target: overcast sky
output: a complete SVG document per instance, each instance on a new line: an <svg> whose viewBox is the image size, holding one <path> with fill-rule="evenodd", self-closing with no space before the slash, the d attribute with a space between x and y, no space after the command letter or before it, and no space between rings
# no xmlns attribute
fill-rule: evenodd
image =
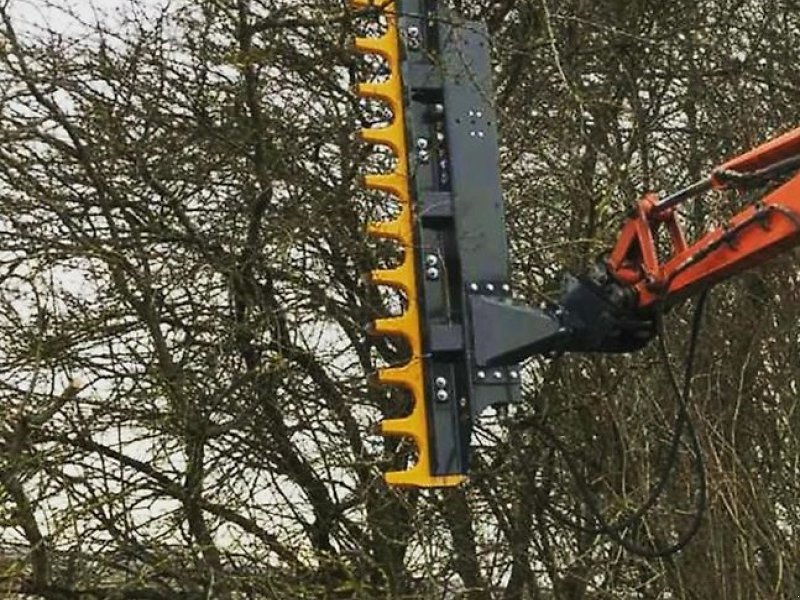
<svg viewBox="0 0 800 600"><path fill-rule="evenodd" d="M31 28L40 29L42 27L67 34L80 31L79 24L66 15L71 12L87 23L98 17L112 16L117 11L124 11L131 4L130 0L11 0L11 9L20 30ZM150 0L154 5L156 0Z"/></svg>

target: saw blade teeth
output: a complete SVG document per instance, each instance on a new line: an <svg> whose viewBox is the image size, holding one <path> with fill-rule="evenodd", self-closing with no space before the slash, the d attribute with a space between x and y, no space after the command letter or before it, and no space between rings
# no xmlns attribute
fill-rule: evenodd
<svg viewBox="0 0 800 600"><path fill-rule="evenodd" d="M434 488L457 486L465 481L466 477L462 475L450 475L440 476L428 474L430 470L429 459L422 461L422 454L418 462L411 468L401 471L388 471L383 475L389 485L401 487Z"/></svg>
<svg viewBox="0 0 800 600"><path fill-rule="evenodd" d="M377 381L386 385L397 385L413 391L420 385L416 380L419 376L421 369L417 361L413 361L404 365L382 368L377 371Z"/></svg>
<svg viewBox="0 0 800 600"><path fill-rule="evenodd" d="M415 295L414 274L409 262L407 261L399 266L391 269L376 269L371 271L370 276L373 283L377 285L385 285L402 289L406 294L410 303L416 300Z"/></svg>
<svg viewBox="0 0 800 600"><path fill-rule="evenodd" d="M401 109L398 102L397 96L394 90L393 81L390 79L383 82L369 82L359 83L356 87L356 93L360 96L366 98L371 98L379 100L389 105L393 115L396 115Z"/></svg>
<svg viewBox="0 0 800 600"><path fill-rule="evenodd" d="M408 203L408 198L407 185L404 176L397 172L390 173L372 174L364 176L363 181L364 187L389 193L395 196L398 201L402 203Z"/></svg>
<svg viewBox="0 0 800 600"><path fill-rule="evenodd" d="M404 155L405 150L404 145L404 135L396 119L393 123L388 126L379 128L364 128L360 130L360 135L363 141L369 143L387 146L393 151L396 156Z"/></svg>
<svg viewBox="0 0 800 600"><path fill-rule="evenodd" d="M401 315L396 317L390 317L375 319L374 324L374 333L382 335L400 335L408 339L410 332L415 324L413 316L408 310Z"/></svg>
<svg viewBox="0 0 800 600"><path fill-rule="evenodd" d="M387 10L394 2L383 2L379 0L349 0L350 7L358 9L361 8L374 8L378 9Z"/></svg>
<svg viewBox="0 0 800 600"><path fill-rule="evenodd" d="M384 35L377 37L356 37L353 41L353 47L357 52L367 54L377 54L392 62L396 59L396 51L394 48L395 40L393 35Z"/></svg>
<svg viewBox="0 0 800 600"><path fill-rule="evenodd" d="M399 486L428 487L445 487L457 485L464 481L465 477L461 475L451 475L441 476L431 475L430 450L427 441L427 427L421 404L415 402L415 407L411 414L406 417L394 419L387 419L381 422L381 433L386 436L403 437L413 440L417 448L416 464L405 470L399 471L389 471L385 473L385 478L388 484Z"/></svg>
<svg viewBox="0 0 800 600"><path fill-rule="evenodd" d="M368 235L377 238L392 239L402 241L406 241L406 232L402 220L396 219L390 221L370 222L367 226L367 231Z"/></svg>
<svg viewBox="0 0 800 600"><path fill-rule="evenodd" d="M386 436L399 436L410 437L418 446L421 442L421 436L424 436L424 432L421 428L424 424L424 420L420 419L415 410L409 416L393 419L386 419L381 422L381 433Z"/></svg>
<svg viewBox="0 0 800 600"><path fill-rule="evenodd" d="M403 262L395 268L373 270L369 275L374 284L393 287L402 291L406 299L405 310L401 315L375 319L370 334L401 336L406 340L410 356L405 364L379 369L371 382L404 388L410 392L413 405L409 415L396 419L382 421L382 434L408 438L416 447L416 460L407 470L386 472L385 478L388 485L426 487L455 486L465 480L462 475L437 476L432 474L431 442L429 436L424 375L422 331L418 301L418 285L415 269L417 263L414 232L414 212L409 185L409 157L405 129L404 96L400 59L402 51L398 33L395 1L390 0L350 0L350 6L359 9L373 8L382 12L387 23L384 35L377 37L356 37L353 45L357 53L378 55L384 59L389 75L384 81L359 83L355 91L359 96L384 102L393 115L388 126L362 129L359 135L365 142L389 147L397 160L394 172L366 175L363 179L364 187L390 194L401 208L393 220L368 222L367 229L369 235L396 240L404 252Z"/></svg>

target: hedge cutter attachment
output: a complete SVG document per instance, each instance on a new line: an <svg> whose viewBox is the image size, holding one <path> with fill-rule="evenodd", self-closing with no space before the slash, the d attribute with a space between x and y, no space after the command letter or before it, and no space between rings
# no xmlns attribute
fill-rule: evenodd
<svg viewBox="0 0 800 600"><path fill-rule="evenodd" d="M434 0L351 0L354 8L383 15L387 28L381 37L356 39L356 50L384 57L390 74L384 82L359 84L358 95L384 102L394 115L388 127L361 130L364 141L388 147L396 157L395 171L365 177L365 187L391 194L402 208L395 220L370 224L369 234L396 241L405 252L401 266L371 273L375 284L399 289L407 299L403 315L375 321L375 333L404 337L411 352L406 364L378 370L379 383L407 388L413 397L412 411L405 417L382 421L383 435L409 438L416 446L416 461L407 470L387 472L388 484L424 487L452 486L462 482L469 466L469 447L473 423L487 406L520 401L518 363L532 355L567 352L630 352L644 347L656 334L657 315L681 299L754 266L800 243L800 127L724 163L706 178L666 197L646 193L629 213L615 246L587 275L567 276L559 303L542 309L513 304L509 281L506 231L498 165L498 138L492 102L491 69L487 31L484 25L460 19ZM726 223L687 242L676 209L685 201L713 189L748 193L746 205Z"/></svg>
<svg viewBox="0 0 800 600"><path fill-rule="evenodd" d="M411 351L407 364L379 370L378 382L405 387L413 396L413 408L407 417L382 421L382 434L410 438L416 446L416 462L407 470L386 473L388 483L424 487L458 485L466 471L472 422L490 404L513 402L519 399L518 371L514 363L492 368L472 344L475 308L491 313L510 293L504 217L497 162L497 134L491 98L489 47L485 26L447 16L434 2L421 0L356 0L353 7L379 10L386 21L386 32L378 38L356 38L356 50L379 55L388 62L389 77L384 82L359 84L357 94L385 102L394 116L388 127L361 130L363 141L389 147L397 158L394 172L365 176L365 187L392 194L402 209L394 221L370 224L368 231L373 236L395 240L404 249L404 262L396 269L372 271L372 282L402 290L408 306L402 316L376 320L373 330L378 334L403 336Z"/></svg>

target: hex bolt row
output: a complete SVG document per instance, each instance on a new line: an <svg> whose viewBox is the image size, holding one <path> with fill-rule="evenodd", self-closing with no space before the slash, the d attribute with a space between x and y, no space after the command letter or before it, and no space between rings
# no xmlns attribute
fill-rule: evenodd
<svg viewBox="0 0 800 600"><path fill-rule="evenodd" d="M519 378L519 372L515 370L511 370L509 373L509 379L515 380ZM477 378L480 380L486 379L486 372L483 370L478 370L476 373ZM503 373L499 370L495 370L492 374L495 379L502 380L503 378Z"/></svg>
<svg viewBox="0 0 800 600"><path fill-rule="evenodd" d="M468 285L470 291L474 292L478 292L480 290L480 286L477 282L473 282ZM494 292L496 288L495 284L491 283L486 283L484 287L487 292ZM508 283L504 283L500 285L502 291L508 293L511 291L511 287Z"/></svg>

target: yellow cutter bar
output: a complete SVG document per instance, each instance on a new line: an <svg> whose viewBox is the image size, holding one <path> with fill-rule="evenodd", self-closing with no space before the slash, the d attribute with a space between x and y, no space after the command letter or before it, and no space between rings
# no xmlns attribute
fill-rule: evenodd
<svg viewBox="0 0 800 600"><path fill-rule="evenodd" d="M422 354L422 339L415 268L420 264L415 253L413 226L413 206L410 195L408 153L405 130L403 92L400 67L400 49L395 2L383 3L379 6L387 21L387 30L383 36L372 38L356 38L355 47L359 52L378 54L387 60L390 74L387 80L379 83L360 83L356 91L360 96L379 100L388 104L393 114L393 120L389 126L375 129L361 129L361 136L364 141L390 147L397 157L395 172L365 176L365 187L392 194L400 204L400 214L393 221L369 223L368 230L369 235L396 240L404 248L404 261L398 268L372 271L373 283L394 287L403 291L407 298L407 310L400 316L375 320L375 333L386 335L400 335L407 340L411 353L410 361L401 366L378 370L378 380L381 384L403 386L413 395L413 407L410 414L401 418L382 421L382 434L388 436L401 436L413 439L417 449L417 462L407 470L386 472L385 477L388 484L400 486L437 487L457 485L465 479L462 475L432 475L430 446ZM374 0L351 0L351 5L358 9L377 6Z"/></svg>

